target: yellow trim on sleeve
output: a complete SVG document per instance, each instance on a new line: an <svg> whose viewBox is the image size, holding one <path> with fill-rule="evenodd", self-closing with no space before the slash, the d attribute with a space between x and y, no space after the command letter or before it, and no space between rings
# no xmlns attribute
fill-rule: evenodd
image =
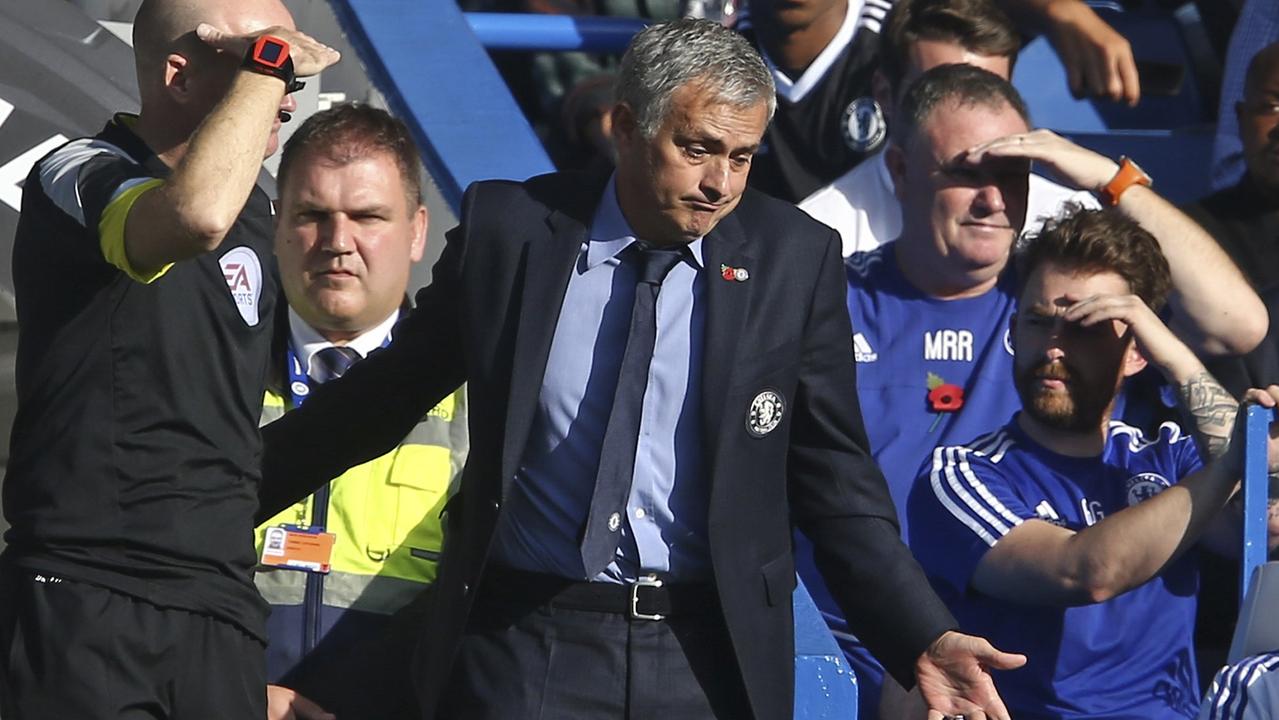
<svg viewBox="0 0 1279 720"><path fill-rule="evenodd" d="M132 206L142 194L163 184L162 179L149 179L122 192L109 203L101 216L98 226L100 247L106 261L141 283L149 284L160 278L172 267L172 263L166 264L157 270L144 274L137 271L130 263L125 248L125 224Z"/></svg>

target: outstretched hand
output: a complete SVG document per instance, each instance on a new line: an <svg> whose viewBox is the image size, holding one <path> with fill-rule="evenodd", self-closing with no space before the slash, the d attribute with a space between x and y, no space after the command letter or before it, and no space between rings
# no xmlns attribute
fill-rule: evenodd
<svg viewBox="0 0 1279 720"><path fill-rule="evenodd" d="M267 685L267 697L268 701L267 720L336 720L336 716L325 711L316 704L292 689L276 685Z"/></svg>
<svg viewBox="0 0 1279 720"><path fill-rule="evenodd" d="M1026 663L1026 656L999 651L984 639L949 630L941 636L917 659L915 667L918 688L928 708L928 720L941 720L947 716L962 715L967 720L1009 720L1010 714L997 693L989 669L1010 670L1020 667Z"/></svg>
<svg viewBox="0 0 1279 720"><path fill-rule="evenodd" d="M226 32L207 23L202 23L196 27L196 33L200 40L214 48L230 53L237 57L245 55L253 42L263 35L271 35L279 38L289 44L289 55L293 60L294 72L297 77L306 77L314 75L339 61L341 53L299 31L278 26L247 34L234 34Z"/></svg>

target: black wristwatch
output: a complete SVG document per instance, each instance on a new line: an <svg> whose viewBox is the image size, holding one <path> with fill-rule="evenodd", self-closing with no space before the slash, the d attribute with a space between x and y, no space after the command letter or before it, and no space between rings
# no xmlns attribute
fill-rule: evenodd
<svg viewBox="0 0 1279 720"><path fill-rule="evenodd" d="M304 83L296 79L289 46L285 40L271 35L263 35L256 40L247 51L242 67L249 70L281 79L286 85L286 94L296 92L304 87Z"/></svg>

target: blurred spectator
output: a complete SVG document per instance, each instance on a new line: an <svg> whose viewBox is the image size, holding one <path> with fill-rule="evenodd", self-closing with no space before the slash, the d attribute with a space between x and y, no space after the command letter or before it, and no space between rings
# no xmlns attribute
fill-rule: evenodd
<svg viewBox="0 0 1279 720"><path fill-rule="evenodd" d="M1233 106L1236 112L1238 137L1242 142L1242 158L1246 171L1237 183L1188 207L1187 212L1209 231L1240 267L1256 287L1264 287L1279 282L1279 41L1262 49L1249 62L1241 101Z"/></svg>
<svg viewBox="0 0 1279 720"><path fill-rule="evenodd" d="M579 169L591 172L606 173L611 170L616 160L612 138L612 122L611 111L614 100L614 87L615 77L611 72L590 77L578 83L561 102L559 129L564 141L563 151L557 161L559 167L567 169Z"/></svg>
<svg viewBox="0 0 1279 720"><path fill-rule="evenodd" d="M1236 111L1240 101L1245 99L1246 70L1261 49L1279 40L1279 5L1273 0L1247 0L1239 14L1228 48L1223 76L1211 171L1211 189L1216 190L1227 188L1237 183L1245 172L1244 150Z"/></svg>
<svg viewBox="0 0 1279 720"><path fill-rule="evenodd" d="M1116 199L1118 212L1135 219L1158 239L1172 268L1178 328L1201 352L1242 352L1254 346L1265 332L1261 303L1226 255L1201 229L1147 187L1130 163L1118 163L1044 130L1029 132L1025 107L1016 90L1004 79L969 64L938 66L922 74L904 96L886 159L904 212L901 237L870 252L854 254L848 261L848 297L862 413L876 420L867 427L871 446L901 515L918 466L937 446L959 444L1007 420L1020 406L1009 380L1013 362L1008 320L1013 311L1015 274L1003 272L1024 217L1030 161L1038 162L1070 187L1103 189ZM803 563L800 571L858 671L859 692L875 688L877 671L848 635L837 608L824 591L811 564Z"/></svg>
<svg viewBox="0 0 1279 720"><path fill-rule="evenodd" d="M1200 709L1198 720L1271 720L1279 715L1279 652L1271 652L1248 657L1222 668L1216 675Z"/></svg>
<svg viewBox="0 0 1279 720"><path fill-rule="evenodd" d="M1076 97L1091 96L1136 105L1140 98L1140 82L1130 43L1101 18L1082 0L998 0L999 4L1009 13L1023 30L1045 34L1058 54L1066 70L1071 91Z"/></svg>
<svg viewBox="0 0 1279 720"><path fill-rule="evenodd" d="M465 392L460 390L429 411L392 452L347 471L312 496L277 514L257 529L261 560L254 582L273 610L268 618L267 679L296 690L341 717L374 717L384 720L417 718L408 670L414 633L392 628L391 617L406 608L434 580L443 538L440 512L467 453ZM275 243L282 285L289 303L288 322L279 324L273 370L262 413L263 425L304 402L312 387L341 375L347 367L390 342L393 327L405 305L411 265L421 259L426 241L427 211L422 204L419 154L407 127L384 111L363 105L341 105L309 117L285 145L279 175L280 201ZM299 548L323 537L320 556L301 558ZM271 539L284 541L277 552L262 552Z"/></svg>
<svg viewBox="0 0 1279 720"><path fill-rule="evenodd" d="M882 38L881 63L874 77L875 99L885 111L890 128L902 93L919 74L943 63L971 63L1009 80L1021 41L1010 19L990 0L900 0L888 16ZM881 150L799 204L804 211L840 232L845 256L875 248L901 234L901 208ZM1075 192L1033 174L1029 178L1026 224L1029 229L1037 228L1041 218L1055 216L1068 201L1094 207L1096 202L1088 192Z"/></svg>
<svg viewBox="0 0 1279 720"><path fill-rule="evenodd" d="M872 96L871 77L878 59L880 26L893 0L753 0L739 27L756 46L772 71L777 91L777 110L752 165L749 182L755 188L795 203L845 172L884 144L887 128L881 109Z"/></svg>
<svg viewBox="0 0 1279 720"><path fill-rule="evenodd" d="M1156 315L1171 289L1171 274L1154 237L1120 210L1084 211L1052 224L1018 253L1018 276L1024 279L1011 337L1017 352L1013 378L1024 409L1002 428L962 445L938 448L920 472L908 503L911 548L963 626L1027 653L1028 665L1016 673L999 673L1000 687L1013 718L1194 717L1200 701L1192 646L1197 568L1191 548L1200 544L1225 552L1237 550L1238 512L1223 512L1243 471L1243 441L1231 442L1237 403ZM1149 439L1139 429L1111 419L1118 386L1150 363L1174 385L1192 425L1193 443L1175 423L1166 423ZM1250 392L1250 398L1274 407L1279 388ZM1279 471L1279 442L1270 446L1270 468Z"/></svg>
<svg viewBox="0 0 1279 720"><path fill-rule="evenodd" d="M611 83L618 59L607 55L583 52L493 53L493 59L532 126L541 138L555 165L562 170L608 171L614 160L608 141L607 113L598 112L612 106ZM705 15L706 9L700 3L690 9L691 0L460 0L464 10L486 12L518 12L539 14L644 18L655 22L679 18L691 9Z"/></svg>

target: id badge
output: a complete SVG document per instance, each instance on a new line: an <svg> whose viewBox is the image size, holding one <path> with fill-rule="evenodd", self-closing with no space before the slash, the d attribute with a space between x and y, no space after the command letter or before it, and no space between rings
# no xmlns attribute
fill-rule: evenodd
<svg viewBox="0 0 1279 720"><path fill-rule="evenodd" d="M270 526L265 532L261 561L266 566L303 570L311 572L326 573L330 571L331 554L336 537L333 533L325 532L318 528L301 528L291 525Z"/></svg>

